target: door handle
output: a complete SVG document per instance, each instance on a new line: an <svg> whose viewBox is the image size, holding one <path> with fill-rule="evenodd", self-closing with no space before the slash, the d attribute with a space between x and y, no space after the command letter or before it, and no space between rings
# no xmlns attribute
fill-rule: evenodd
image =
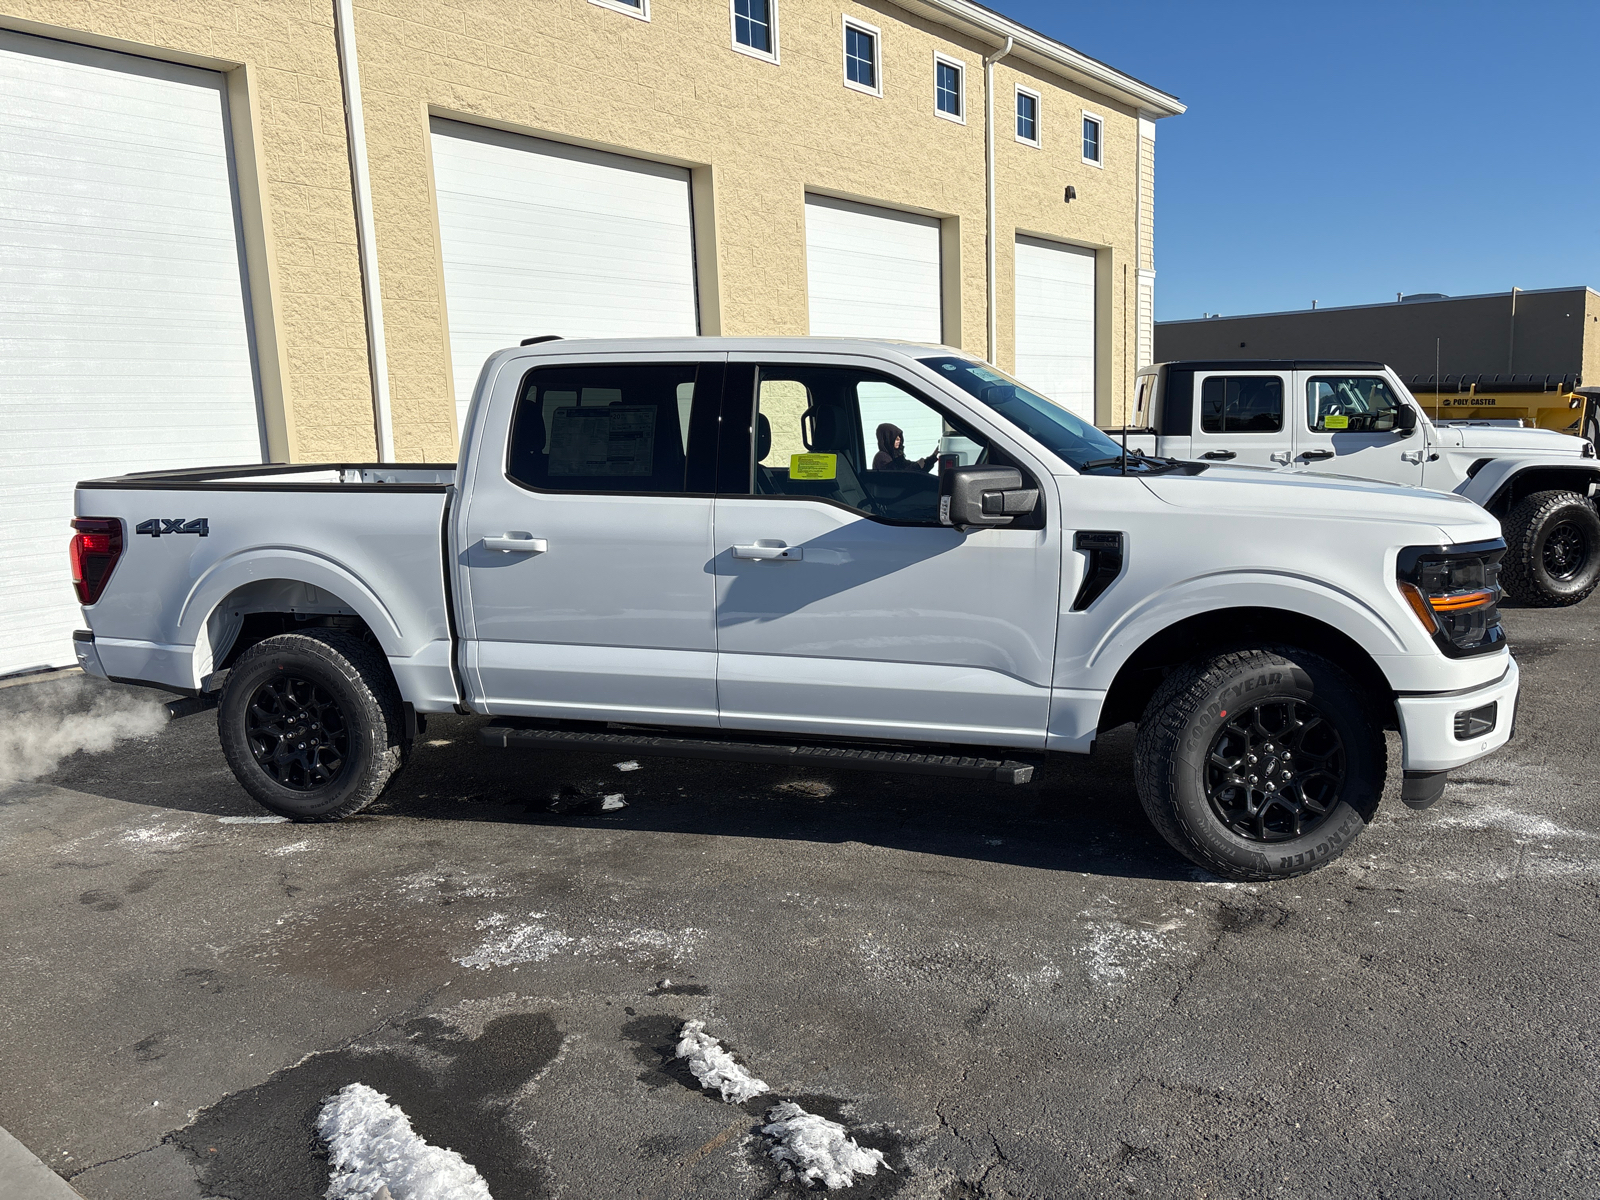
<svg viewBox="0 0 1600 1200"><path fill-rule="evenodd" d="M1299 457L1305 461L1317 461L1329 459L1335 457L1335 451L1328 449L1314 449L1303 452Z"/></svg>
<svg viewBox="0 0 1600 1200"><path fill-rule="evenodd" d="M535 538L530 534L518 531L513 531L503 535L485 535L481 541L486 549L506 553L539 554L546 553L548 549L547 540L542 538Z"/></svg>
<svg viewBox="0 0 1600 1200"><path fill-rule="evenodd" d="M802 547L788 547L784 542L764 539L752 545L733 545L732 550L733 557L737 559L758 560L799 560L803 558Z"/></svg>
<svg viewBox="0 0 1600 1200"><path fill-rule="evenodd" d="M1291 456L1289 451L1276 451L1269 454L1270 461L1280 464L1287 465L1290 461Z"/></svg>
<svg viewBox="0 0 1600 1200"><path fill-rule="evenodd" d="M1400 455L1402 461L1413 464L1421 464L1423 460L1424 454L1422 450L1416 450L1418 451L1404 452Z"/></svg>
<svg viewBox="0 0 1600 1200"><path fill-rule="evenodd" d="M1225 450L1213 450L1200 455L1203 459L1212 460L1229 460L1236 457L1236 452Z"/></svg>

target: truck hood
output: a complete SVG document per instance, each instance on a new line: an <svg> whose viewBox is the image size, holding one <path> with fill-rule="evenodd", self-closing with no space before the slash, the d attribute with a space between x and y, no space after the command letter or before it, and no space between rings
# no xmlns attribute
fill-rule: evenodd
<svg viewBox="0 0 1600 1200"><path fill-rule="evenodd" d="M1457 446L1467 449L1506 453L1531 453L1581 456L1585 439L1553 430L1541 429L1520 429L1501 426L1473 426L1435 427L1435 442L1442 447Z"/></svg>
<svg viewBox="0 0 1600 1200"><path fill-rule="evenodd" d="M1313 473L1250 467L1212 467L1198 475L1163 475L1140 480L1159 500L1177 507L1326 519L1331 517L1389 524L1435 527L1446 544L1486 540L1500 537L1499 523L1477 504L1458 496L1383 483Z"/></svg>

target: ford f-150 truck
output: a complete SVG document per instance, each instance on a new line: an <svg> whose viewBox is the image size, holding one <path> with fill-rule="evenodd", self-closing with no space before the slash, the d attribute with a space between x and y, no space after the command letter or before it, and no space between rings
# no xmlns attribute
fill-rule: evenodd
<svg viewBox="0 0 1600 1200"><path fill-rule="evenodd" d="M1439 797L1448 771L1494 751L1510 737L1519 678L1498 619L1500 539L1495 520L1469 500L1414 489L1218 464L1123 457L1113 439L978 359L947 347L849 340L709 339L543 341L492 355L477 382L456 465L262 466L134 475L79 484L71 559L88 629L76 636L86 672L186 693L193 708L216 700L222 749L244 787L268 809L304 822L340 819L377 797L430 712L487 714L481 739L499 747L559 747L930 773L1023 783L1046 754L1088 754L1103 731L1137 721L1135 789L1152 822L1179 852L1220 876L1259 879L1301 874L1342 853L1373 815L1385 782L1385 728L1403 736L1402 799L1419 808Z"/></svg>
<svg viewBox="0 0 1600 1200"><path fill-rule="evenodd" d="M1474 420L1433 422L1393 371L1376 362L1241 360L1169 362L1141 369L1137 378L1134 427L1127 431L1128 446L1150 454L1359 477L1465 496L1499 518L1508 549L1501 570L1502 585L1513 598L1533 606L1566 606L1584 600L1600 583L1600 519L1593 500L1600 478L1595 446L1589 439L1552 430L1518 428L1519 423Z"/></svg>

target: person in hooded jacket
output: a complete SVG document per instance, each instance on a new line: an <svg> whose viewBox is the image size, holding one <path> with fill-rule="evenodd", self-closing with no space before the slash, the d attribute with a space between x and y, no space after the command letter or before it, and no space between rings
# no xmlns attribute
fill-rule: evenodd
<svg viewBox="0 0 1600 1200"><path fill-rule="evenodd" d="M877 427L876 436L879 449L872 463L872 471L894 471L927 472L938 460L938 450L923 459L912 461L905 457L903 432L898 426L885 422Z"/></svg>

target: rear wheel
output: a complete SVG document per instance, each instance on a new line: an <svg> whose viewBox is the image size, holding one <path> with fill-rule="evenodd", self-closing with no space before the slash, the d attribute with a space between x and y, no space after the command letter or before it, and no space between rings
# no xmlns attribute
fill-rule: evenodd
<svg viewBox="0 0 1600 1200"><path fill-rule="evenodd" d="M1570 606L1588 597L1600 583L1600 516L1587 498L1571 491L1552 490L1531 494L1516 504L1501 524L1508 548L1501 565L1501 584L1509 595L1525 604L1544 607Z"/></svg>
<svg viewBox="0 0 1600 1200"><path fill-rule="evenodd" d="M1228 878L1262 880L1300 875L1326 864L1345 850L1375 812L1385 779L1382 734L1368 719L1366 699L1348 675L1323 658L1296 648L1243 649L1195 660L1169 675L1151 699L1138 730L1135 771L1139 798L1152 823L1173 847L1204 869Z"/></svg>
<svg viewBox="0 0 1600 1200"><path fill-rule="evenodd" d="M219 704L219 731L225 755L238 780L255 799L270 810L298 821L334 821L359 811L377 797L401 762L404 730L401 701L384 656L366 641L342 631L316 629L268 638L247 651L230 670Z"/></svg>

